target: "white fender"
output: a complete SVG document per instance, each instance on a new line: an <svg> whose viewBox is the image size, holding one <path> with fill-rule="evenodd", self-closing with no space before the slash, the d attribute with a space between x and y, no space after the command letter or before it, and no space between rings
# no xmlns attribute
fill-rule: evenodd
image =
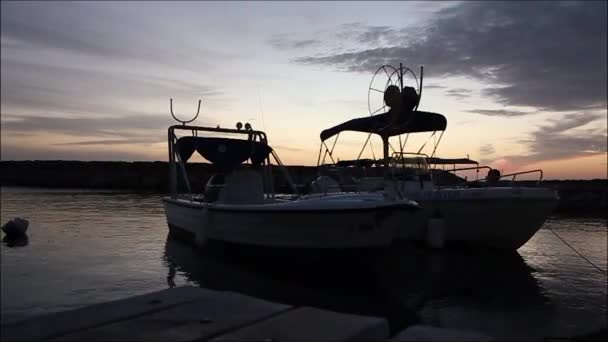
<svg viewBox="0 0 608 342"><path fill-rule="evenodd" d="M203 248L206 244L208 239L207 238L206 229L209 225L209 212L206 207L205 209L204 207L205 225L206 226L202 228L204 229L197 229L195 232L195 245L200 248Z"/></svg>
<svg viewBox="0 0 608 342"><path fill-rule="evenodd" d="M430 247L435 248L443 248L445 241L445 220L440 217L432 217L428 219L427 228L427 242Z"/></svg>

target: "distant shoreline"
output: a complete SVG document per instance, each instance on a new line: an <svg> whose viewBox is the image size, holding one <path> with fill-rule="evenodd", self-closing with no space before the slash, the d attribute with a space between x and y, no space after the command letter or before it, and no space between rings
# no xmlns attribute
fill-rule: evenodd
<svg viewBox="0 0 608 342"><path fill-rule="evenodd" d="M168 163L159 161L151 162L117 162L95 161L0 161L0 185L26 187L103 190L119 190L160 193L168 193ZM556 189L561 197L556 213L565 214L590 214L606 217L608 210L608 179L595 179L591 180L542 180L542 186ZM211 164L203 163L191 163L189 169L191 186L198 192L202 191L204 185L213 172ZM287 166L296 184L304 184L313 180L316 175L316 166ZM275 175L275 184L278 192L289 192L289 186L277 171ZM519 181L515 184L526 185L534 185L535 181Z"/></svg>

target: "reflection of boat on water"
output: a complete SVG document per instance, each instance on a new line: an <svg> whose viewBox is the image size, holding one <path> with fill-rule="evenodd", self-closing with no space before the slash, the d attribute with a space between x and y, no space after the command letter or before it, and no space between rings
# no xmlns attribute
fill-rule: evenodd
<svg viewBox="0 0 608 342"><path fill-rule="evenodd" d="M13 236L6 235L2 238L2 242L8 247L22 247L27 246L29 242L29 237L25 234L21 235Z"/></svg>
<svg viewBox="0 0 608 342"><path fill-rule="evenodd" d="M519 254L513 251L498 253L494 251L430 250L409 245L405 248L397 244L372 258L363 257L345 262L343 258L316 263L287 264L279 258L271 259L265 256L256 258L249 255L245 258L235 256L227 246L218 246L201 250L167 239L164 258L169 268L169 275L182 275L190 282L209 289L232 291L271 301L293 305L312 306L340 312L386 317L391 325L391 330L396 331L419 320L419 310L429 301L437 299L486 303L501 308L515 305L525 307L547 302L530 269Z"/></svg>
<svg viewBox="0 0 608 342"><path fill-rule="evenodd" d="M170 179L170 196L163 198L166 216L171 231L202 245L208 240L212 240L264 247L350 249L388 246L395 236L397 212L401 221L419 208L417 204L406 199L386 200L382 198L367 198L345 194L333 194L303 198L297 195L297 190L288 173L275 152L269 145L265 132L253 130L250 125L237 124L237 129L190 126L185 123L168 128ZM210 162L217 173L211 177L202 196L197 194L190 186L186 163L195 151ZM283 197L276 195L274 187L273 166L282 172L296 195ZM178 193L178 180L183 182L187 190L185 194ZM178 136L177 132L193 134L191 136ZM238 139L226 136L238 136Z"/></svg>
<svg viewBox="0 0 608 342"><path fill-rule="evenodd" d="M534 275L535 272L516 251L505 250L500 252L490 249L452 249L430 250L420 247L414 247L404 241L405 249L398 244L386 252L381 260L383 275L387 277L382 283L389 283L394 287L406 292L410 288L423 292L427 298L460 297L466 297L472 300L485 301L489 300L506 305L526 305L543 303L547 301L537 280Z"/></svg>
<svg viewBox="0 0 608 342"><path fill-rule="evenodd" d="M252 254L262 249L251 249L251 253L243 254L228 245L211 242L203 249L197 249L192 246L180 243L172 239L167 239L164 258L169 268L169 278L183 274L187 281L209 289L238 292L247 295L275 302L293 305L312 306L340 312L347 312L375 316L382 316L382 308L383 302L375 288L371 263L360 259L351 259L349 263L345 263L343 258L332 255L338 259L323 258L323 262L311 262L304 257L311 253L302 254L302 258L285 260L278 255L264 254L260 255Z"/></svg>
<svg viewBox="0 0 608 342"><path fill-rule="evenodd" d="M528 241L540 228L557 204L557 193L550 188L514 186L510 184L501 184L501 179L531 173L539 173L542 180L542 170L534 170L502 175L498 171L485 166L477 166L477 170L486 168L490 169L488 176L481 181L471 182L461 181L459 185L445 186L437 183L437 175L442 173L440 169L431 170L429 164L455 163L455 160L436 158L435 153L447 126L445 115L418 110L422 88L422 67L419 80L411 69L401 66L397 68L387 65L381 67L374 76L369 91L370 116L353 119L322 131L318 162L321 180L326 184L334 183L326 187L322 190L338 193L351 192L410 199L419 203L423 208L407 221L407 226L396 229L399 239L425 241L432 245L440 246L453 243L480 247L493 247L516 250ZM358 132L367 134L367 138L356 160L336 160L334 149L341 132ZM362 155L372 136L378 136L382 139L383 155L380 159L362 159ZM429 139L414 153L406 152L405 147L409 136L420 133L431 133ZM439 132L439 138L435 140L430 156L420 153L427 144ZM417 88L403 85L404 77L409 74L415 79ZM377 95L379 104L373 106L372 99ZM331 161L326 164L327 156Z"/></svg>

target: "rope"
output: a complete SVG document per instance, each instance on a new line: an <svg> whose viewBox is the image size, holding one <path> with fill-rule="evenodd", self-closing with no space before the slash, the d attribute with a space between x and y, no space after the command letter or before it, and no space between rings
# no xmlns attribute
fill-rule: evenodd
<svg viewBox="0 0 608 342"><path fill-rule="evenodd" d="M579 252L572 246L554 231L553 229L549 228L550 231L557 237L566 245L570 248L576 253L583 259L604 275L608 275L606 271L600 268L583 255Z"/></svg>

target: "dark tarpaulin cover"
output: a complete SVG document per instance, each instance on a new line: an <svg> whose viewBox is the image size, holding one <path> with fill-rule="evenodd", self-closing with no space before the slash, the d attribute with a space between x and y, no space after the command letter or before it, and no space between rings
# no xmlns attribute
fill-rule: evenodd
<svg viewBox="0 0 608 342"><path fill-rule="evenodd" d="M476 165L480 164L477 161L466 158L440 158L435 157L431 158L428 158L427 161L430 164L440 165L449 164L472 164Z"/></svg>
<svg viewBox="0 0 608 342"><path fill-rule="evenodd" d="M379 129L383 128L389 124L392 113L385 113L377 115L349 120L341 124L325 130L321 132L320 137L323 141L343 131L353 131L378 134L382 135L393 136L408 133L440 131L444 130L447 126L447 120L443 115L436 113L420 111L414 111L405 116L397 123L384 132L380 132Z"/></svg>
<svg viewBox="0 0 608 342"><path fill-rule="evenodd" d="M190 137L179 138L177 142L177 147L181 160L186 161L190 158L195 150L204 158L223 170L228 170L236 167L251 158L251 164L257 165L263 162L273 149L269 146L257 141L252 141L239 139L225 138L199 137Z"/></svg>

